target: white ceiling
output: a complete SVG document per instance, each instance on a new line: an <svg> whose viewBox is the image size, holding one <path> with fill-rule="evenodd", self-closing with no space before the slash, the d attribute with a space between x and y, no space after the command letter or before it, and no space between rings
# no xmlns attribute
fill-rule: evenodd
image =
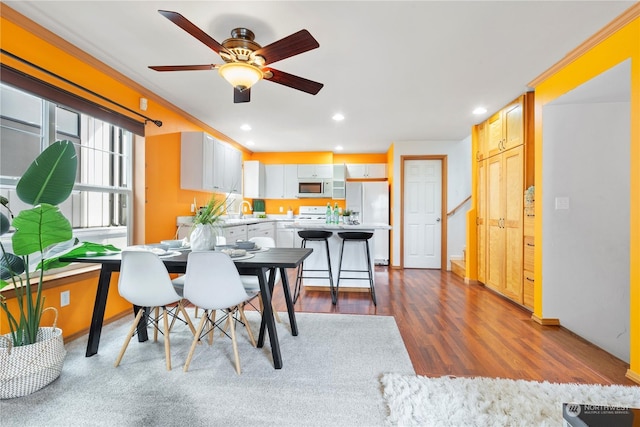
<svg viewBox="0 0 640 427"><path fill-rule="evenodd" d="M636 2L625 1L179 1L5 1L6 4L244 146L253 141L252 151L333 151L335 146L342 145L345 153L385 153L393 141L461 140L470 134L470 127L524 92L531 81ZM217 54L158 13L158 9L177 11L221 43L234 27L247 27L255 33L257 42L264 46L304 28L318 40L320 48L274 63L273 68L325 84L316 97L266 80L253 86L251 103L234 105L232 89L215 71L155 72L148 65L166 65L223 63ZM478 106L486 107L489 113L475 117L471 111ZM347 119L335 123L330 117L340 111ZM250 133L239 129L244 122L252 126Z"/></svg>

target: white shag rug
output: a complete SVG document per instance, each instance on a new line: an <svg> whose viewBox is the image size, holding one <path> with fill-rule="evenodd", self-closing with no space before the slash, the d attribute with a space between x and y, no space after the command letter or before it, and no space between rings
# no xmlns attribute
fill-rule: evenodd
<svg viewBox="0 0 640 427"><path fill-rule="evenodd" d="M519 380L487 378L441 377L433 378L413 375L385 374L381 379L384 398L389 410L387 425L411 426L563 426L562 403L573 403L640 408L640 386L560 384Z"/></svg>

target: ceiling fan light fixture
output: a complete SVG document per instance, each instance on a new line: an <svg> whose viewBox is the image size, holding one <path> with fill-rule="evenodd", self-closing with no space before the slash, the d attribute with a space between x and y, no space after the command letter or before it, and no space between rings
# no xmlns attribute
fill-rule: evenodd
<svg viewBox="0 0 640 427"><path fill-rule="evenodd" d="M257 67L241 62L232 62L221 65L218 69L219 74L235 88L239 89L241 91L249 88L264 77L263 72Z"/></svg>

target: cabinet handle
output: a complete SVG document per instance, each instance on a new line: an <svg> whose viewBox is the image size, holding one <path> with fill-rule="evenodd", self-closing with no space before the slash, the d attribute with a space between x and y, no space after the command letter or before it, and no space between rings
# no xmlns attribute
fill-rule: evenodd
<svg viewBox="0 0 640 427"><path fill-rule="evenodd" d="M535 280L529 277L525 277L526 280L531 282L533 283L534 281Z"/></svg>
<svg viewBox="0 0 640 427"><path fill-rule="evenodd" d="M527 243L526 245L530 247L535 247L535 244Z"/></svg>

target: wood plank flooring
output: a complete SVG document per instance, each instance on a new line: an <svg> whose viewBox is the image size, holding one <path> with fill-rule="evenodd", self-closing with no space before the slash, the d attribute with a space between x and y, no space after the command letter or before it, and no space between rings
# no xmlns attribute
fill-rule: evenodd
<svg viewBox="0 0 640 427"><path fill-rule="evenodd" d="M431 376L453 375L458 376L482 376L543 381L606 384L638 385L625 377L628 364L561 327L539 325L531 320L531 313L479 284L466 285L461 278L451 273L438 270L398 269L376 266L376 283L377 307L373 305L368 293L340 292L337 305L332 305L329 293L322 291L304 291L296 304L296 311L303 312L379 315L394 316L417 374ZM281 287L274 292L275 307L280 311L286 311ZM295 281L295 270L290 270L288 276L292 288Z"/></svg>

